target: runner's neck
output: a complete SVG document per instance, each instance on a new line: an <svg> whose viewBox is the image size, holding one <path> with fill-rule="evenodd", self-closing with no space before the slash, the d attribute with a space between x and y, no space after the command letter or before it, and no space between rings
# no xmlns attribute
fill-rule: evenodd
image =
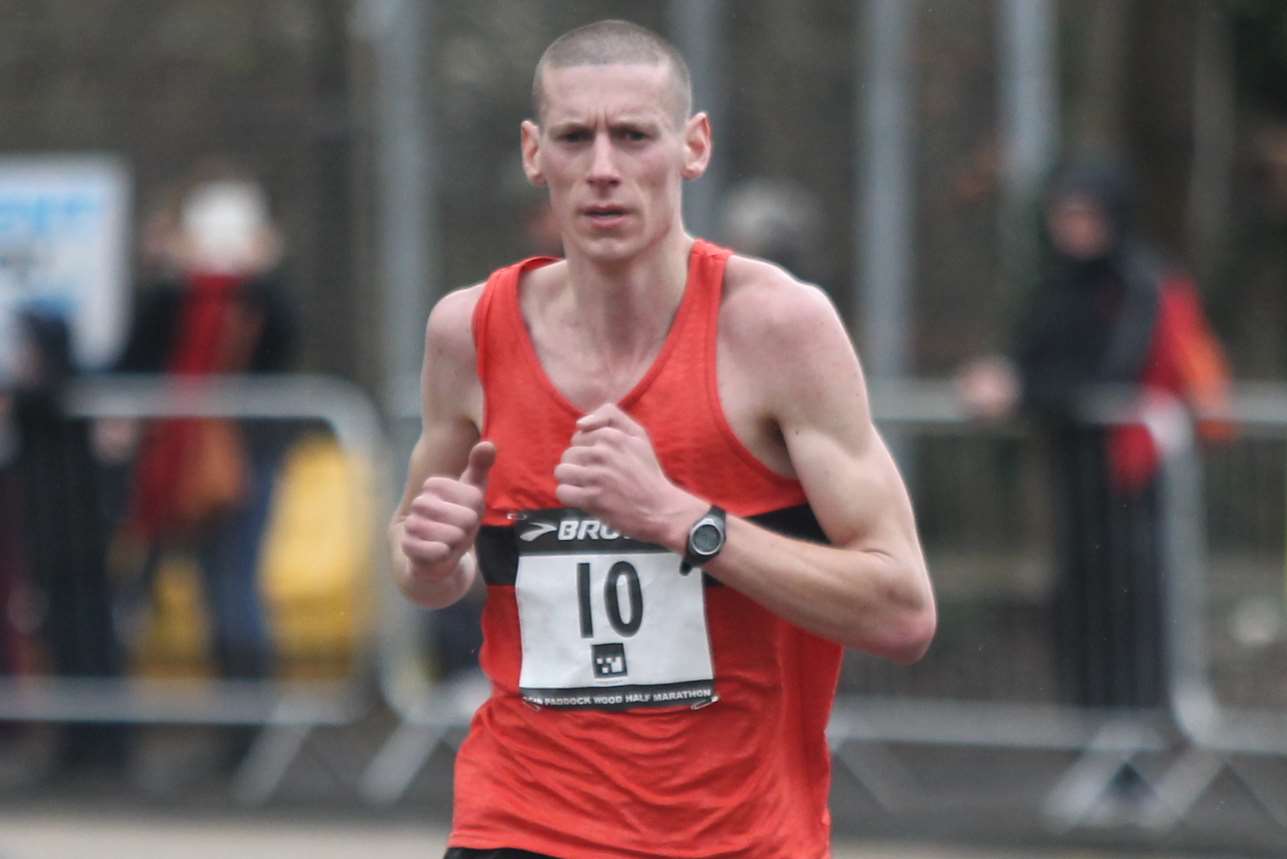
<svg viewBox="0 0 1287 859"><path fill-rule="evenodd" d="M652 352L665 338L684 296L693 239L680 233L676 242L670 242L653 253L617 267L607 268L570 255L562 283L554 291L563 312L576 320L576 326L595 350L604 355L637 356Z"/></svg>

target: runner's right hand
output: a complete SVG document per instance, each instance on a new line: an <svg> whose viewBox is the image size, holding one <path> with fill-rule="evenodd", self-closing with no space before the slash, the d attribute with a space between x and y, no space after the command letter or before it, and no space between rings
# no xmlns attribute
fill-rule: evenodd
<svg viewBox="0 0 1287 859"><path fill-rule="evenodd" d="M410 573L415 578L431 582L443 580L454 574L461 558L473 545L483 516L485 495L488 476L497 456L494 443L483 441L474 445L470 452L467 467L458 479L442 476L433 476L427 479L414 499L404 520L401 547L410 563Z"/></svg>

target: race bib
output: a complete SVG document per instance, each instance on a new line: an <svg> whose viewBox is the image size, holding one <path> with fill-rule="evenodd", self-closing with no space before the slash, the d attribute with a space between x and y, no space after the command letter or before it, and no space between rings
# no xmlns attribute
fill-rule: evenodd
<svg viewBox="0 0 1287 859"><path fill-rule="evenodd" d="M703 574L699 568L685 569L681 557L658 546L630 540L577 510L557 509L524 513L514 527L518 554L515 584L522 645L520 693L532 705L557 708L617 709L683 705L700 706L717 701L704 602Z"/></svg>

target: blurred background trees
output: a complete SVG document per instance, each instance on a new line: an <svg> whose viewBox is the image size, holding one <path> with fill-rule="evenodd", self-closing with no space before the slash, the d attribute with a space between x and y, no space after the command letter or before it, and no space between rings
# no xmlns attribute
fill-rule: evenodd
<svg viewBox="0 0 1287 859"><path fill-rule="evenodd" d="M375 181L380 167L372 137L377 86L375 43L360 21L386 3L370 0L0 0L0 154L91 151L120 152L133 168L138 215L163 198L195 160L214 154L236 157L264 176L291 246L294 297L302 310L304 365L376 385L383 371ZM1060 155L1108 149L1125 155L1137 173L1145 232L1201 276L1204 295L1241 377L1281 377L1287 370L1287 289L1287 5L1273 0L1058 0L1054 43ZM1024 284L1002 258L998 71L998 1L916 0L909 53L915 202L909 373L939 376L1004 339L1007 309ZM722 99L715 144L725 186L754 175L791 180L816 193L825 211L819 276L859 332L854 224L864 206L856 173L863 104L862 3L843 0L724 2L720 18ZM494 267L528 251L520 216L532 200L517 165L517 124L527 113L531 69L542 47L559 32L596 17L625 16L667 33L671 25L667 3L444 0L432 4L423 57L425 102L434 152L435 271L427 292L478 281Z"/></svg>

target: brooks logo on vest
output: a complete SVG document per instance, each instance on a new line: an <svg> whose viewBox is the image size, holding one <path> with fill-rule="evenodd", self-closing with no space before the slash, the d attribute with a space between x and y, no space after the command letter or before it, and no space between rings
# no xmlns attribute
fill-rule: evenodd
<svg viewBox="0 0 1287 859"><path fill-rule="evenodd" d="M588 540L606 540L629 539L594 518L565 518L557 524L545 522L532 522L529 528L520 535L520 539L526 542L532 542L555 531L556 539L562 542Z"/></svg>

